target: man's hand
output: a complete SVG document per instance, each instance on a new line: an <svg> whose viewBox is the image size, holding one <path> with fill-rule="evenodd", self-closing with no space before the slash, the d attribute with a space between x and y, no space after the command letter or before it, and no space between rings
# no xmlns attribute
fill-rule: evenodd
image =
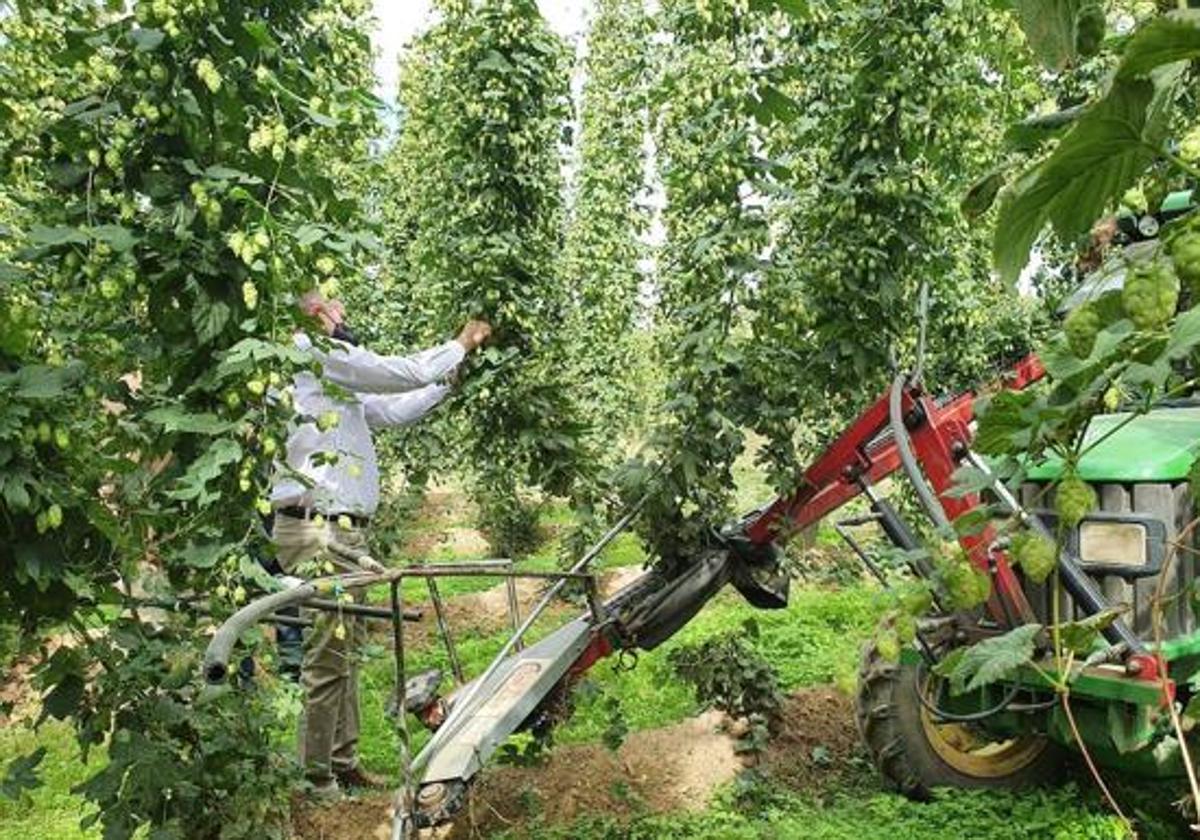
<svg viewBox="0 0 1200 840"><path fill-rule="evenodd" d="M467 322L456 339L468 353L485 343L492 333L492 327L488 322L481 320L472 320Z"/></svg>
<svg viewBox="0 0 1200 840"><path fill-rule="evenodd" d="M369 555L364 555L359 557L357 562L360 568L365 572L376 574L383 574L387 572L387 568Z"/></svg>

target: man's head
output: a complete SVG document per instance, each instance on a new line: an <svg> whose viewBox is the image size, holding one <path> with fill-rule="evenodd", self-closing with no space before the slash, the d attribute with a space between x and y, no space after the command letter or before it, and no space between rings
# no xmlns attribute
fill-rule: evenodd
<svg viewBox="0 0 1200 840"><path fill-rule="evenodd" d="M342 302L336 299L330 300L325 298L319 290L312 290L301 297L299 304L301 310L305 315L318 321L327 335L333 336L345 322L345 308Z"/></svg>

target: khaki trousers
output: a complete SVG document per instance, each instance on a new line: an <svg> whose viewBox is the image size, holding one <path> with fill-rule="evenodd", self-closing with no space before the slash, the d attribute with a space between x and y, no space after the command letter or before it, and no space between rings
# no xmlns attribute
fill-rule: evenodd
<svg viewBox="0 0 1200 840"><path fill-rule="evenodd" d="M298 729L300 761L308 778L316 783L329 782L335 773L354 769L358 764L359 714L358 687L360 650L365 640L365 629L360 618L317 611L312 617L315 625L306 632L305 647L301 668L301 682L305 690L305 705ZM279 562L286 574L304 578L318 577L327 573L322 567L328 560L336 573L361 571L330 548L332 544L355 555L363 553L366 547L365 533L359 528L342 529L335 521L326 521L320 524L282 515L276 517L273 532ZM353 591L355 601L362 601L362 591Z"/></svg>

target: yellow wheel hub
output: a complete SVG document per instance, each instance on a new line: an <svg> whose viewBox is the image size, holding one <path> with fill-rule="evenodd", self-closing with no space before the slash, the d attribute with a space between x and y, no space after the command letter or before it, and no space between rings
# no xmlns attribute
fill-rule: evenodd
<svg viewBox="0 0 1200 840"><path fill-rule="evenodd" d="M937 755L948 765L959 773L976 778L993 779L1012 775L1036 761L1049 744L1042 736L1026 735L1000 741L990 740L982 733L962 723L939 722L929 710L921 707L921 721L928 742ZM928 691L928 681L922 689Z"/></svg>

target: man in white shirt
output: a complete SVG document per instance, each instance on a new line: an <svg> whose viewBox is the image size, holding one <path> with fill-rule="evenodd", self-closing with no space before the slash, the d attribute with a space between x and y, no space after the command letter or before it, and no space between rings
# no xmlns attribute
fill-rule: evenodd
<svg viewBox="0 0 1200 840"><path fill-rule="evenodd" d="M329 338L319 346L303 333L296 334L295 344L319 362L320 376L305 371L294 379L294 405L297 418L289 434L284 463L278 467L270 500L275 513L273 536L279 563L286 573L306 577L334 569L339 573L381 569L366 553L365 530L379 503L379 473L371 429L414 423L439 404L451 388L443 381L490 336L491 327L484 321L469 321L456 339L410 356L383 356L356 346L346 327L344 306L313 291L300 301L303 312L318 321ZM323 613L310 632L300 672L305 692L305 711L299 727L300 756L307 778L319 797L337 796L341 787L375 787L383 783L359 768L357 749L359 730L357 654L363 632L360 620Z"/></svg>

